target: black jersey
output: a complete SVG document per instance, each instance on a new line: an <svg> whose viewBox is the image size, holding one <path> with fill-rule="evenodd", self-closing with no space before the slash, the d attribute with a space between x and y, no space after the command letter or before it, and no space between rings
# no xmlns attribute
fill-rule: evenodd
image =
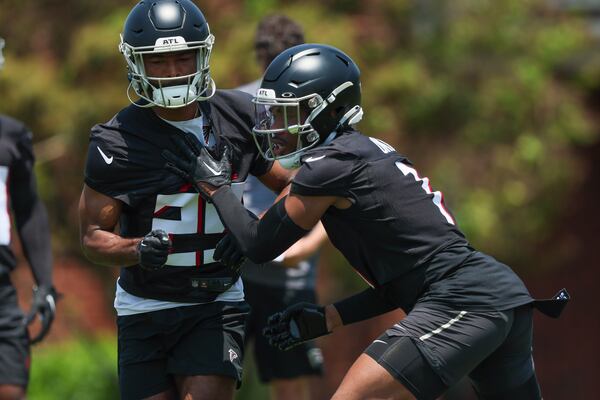
<svg viewBox="0 0 600 400"><path fill-rule="evenodd" d="M141 297L170 301L201 302L211 300L218 295L205 287L206 279L231 277L232 271L212 259L215 246L224 234L224 228L213 205L205 202L195 190L178 176L167 170L161 152L166 148L178 155L178 149L169 138L174 135L189 135L192 141L198 138L180 130L158 117L151 109L130 105L106 123L92 128L85 174L85 183L93 189L124 203L120 223L120 235L124 237L140 237L155 229L163 229L169 234L173 243L173 252L169 256L165 267L158 271L146 271L138 265L121 269L119 284L128 292ZM219 148L227 141L232 149L232 186L241 199L244 181L249 174L259 176L269 171L272 165L260 156L251 134L254 110L247 94L231 90L218 90L210 100L199 103L202 110L205 127L209 126Z"/></svg>
<svg viewBox="0 0 600 400"><path fill-rule="evenodd" d="M13 269L16 263L14 255L10 248L11 236L11 220L9 214L11 199L13 192L11 188L17 181L28 186L33 172L34 158L32 148L32 135L21 122L6 116L0 116L0 275Z"/></svg>
<svg viewBox="0 0 600 400"><path fill-rule="evenodd" d="M302 165L293 181L291 191L299 195L312 196L327 195L348 198L352 204L347 210L330 207L322 217L322 221L331 241L344 255L356 271L373 287L381 288L393 283L394 291L402 295L398 305L407 310L432 287L444 290L443 285L431 285L445 278L468 258L473 251L444 203L442 193L432 189L428 178L420 176L409 160L383 141L365 136L354 130L340 135L331 142L309 151L302 158ZM494 277L509 275L509 279L499 280L508 287L498 288L498 294L491 301L502 307L503 290L506 289L506 297L511 304L516 297L521 304L531 300L523 284L510 269L498 266L499 275L489 274ZM468 286L474 280L479 287L481 271L475 270L463 282ZM456 251L457 247L468 251ZM476 305L478 299L471 299Z"/></svg>

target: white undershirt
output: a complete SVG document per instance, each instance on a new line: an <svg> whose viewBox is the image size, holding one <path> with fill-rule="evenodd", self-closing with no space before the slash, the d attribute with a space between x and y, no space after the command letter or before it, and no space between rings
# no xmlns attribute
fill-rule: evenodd
<svg viewBox="0 0 600 400"><path fill-rule="evenodd" d="M184 306L190 306L207 303L184 303L164 301L139 297L125 291L119 284L117 279L114 306L119 316L131 315ZM216 141L212 131L208 139L208 143L205 142L203 132L203 118L201 116L190 120L182 121L176 121L162 120L181 130L194 134L202 144L211 147L215 145ZM244 300L244 292L242 279L238 278L234 285L228 290L218 295L214 301L238 302Z"/></svg>

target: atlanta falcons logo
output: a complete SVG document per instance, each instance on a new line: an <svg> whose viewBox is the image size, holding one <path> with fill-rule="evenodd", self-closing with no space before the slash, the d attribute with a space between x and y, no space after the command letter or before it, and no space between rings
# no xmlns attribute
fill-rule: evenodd
<svg viewBox="0 0 600 400"><path fill-rule="evenodd" d="M233 362L236 358L237 360L238 356L236 352L234 350L230 349L229 350L229 354L230 362Z"/></svg>

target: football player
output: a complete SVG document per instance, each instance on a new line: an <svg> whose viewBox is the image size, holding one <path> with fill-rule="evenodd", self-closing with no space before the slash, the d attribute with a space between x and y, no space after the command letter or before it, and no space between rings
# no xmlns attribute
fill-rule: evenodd
<svg viewBox="0 0 600 400"><path fill-rule="evenodd" d="M265 332L272 344L285 350L304 341L327 334L341 326L372 317L399 307L408 315L380 335L354 363L335 394L333 399L396 398L435 399L464 376L468 376L481 399L541 399L532 356L532 305L556 317L569 298L564 290L548 301L534 301L524 284L509 267L474 249L459 230L441 195L406 157L381 140L361 134L353 127L362 117L360 72L352 59L336 48L319 44L307 44L294 47L282 53L268 67L254 101L257 105L255 138L268 140L269 147L261 152L267 160L277 159L298 167L289 194L274 205L260 220L248 214L237 200L229 184L218 176L228 176L227 154L223 153L219 163L219 175L203 167L190 170L185 162L192 157L188 153L177 165L215 206L233 238L218 248L215 255L227 259L238 250L257 263L271 259L300 238L321 219L330 239L371 287L363 292L326 306L304 303L293 305L271 317Z"/></svg>
<svg viewBox="0 0 600 400"><path fill-rule="evenodd" d="M290 400L307 399L311 396L308 375L321 375L323 368L322 352L313 341L308 341L289 351L283 351L269 345L262 332L270 315L292 304L303 301L316 302L317 251L327 238L323 227L320 222L310 233L280 255L276 261L258 265L246 260L242 269L245 297L252 309L247 323L246 340L253 339L254 357L261 382L271 384L271 399ZM273 14L265 17L259 22L255 37L254 48L258 62L263 72L275 57L287 48L304 43L303 29L293 20L283 14ZM244 192L244 207L258 215L267 210L275 201L275 194L251 175L247 180ZM238 88L254 96L261 83L261 78Z"/></svg>
<svg viewBox="0 0 600 400"><path fill-rule="evenodd" d="M119 112L109 121L92 127L85 170L85 183L80 200L81 243L88 259L101 265L122 267L116 287L115 307L117 312L120 392L123 399L169 399L173 398L216 399L232 398L236 385L241 379L245 322L249 307L244 301L243 286L238 269L225 266L213 256L216 244L224 235L224 228L213 205L201 198L195 188L165 164L160 152L167 148L177 154L180 147L198 154L227 148L231 153L232 170L227 178L240 202L246 177L252 173L271 189L280 191L290 182L290 173L275 162L263 159L252 139L253 109L250 96L240 91L217 90L210 73L209 62L214 38L200 9L190 0L158 0L136 4L125 21L120 48L128 66L129 86L127 92L132 104Z"/></svg>
<svg viewBox="0 0 600 400"><path fill-rule="evenodd" d="M46 210L37 193L34 171L34 157L32 147L32 134L21 122L0 114L0 400L9 399L24 399L29 378L30 356L30 345L41 341L49 331L55 315L56 296L52 276L52 259L49 226ZM11 232L13 221L36 284L30 312L25 316L19 307L15 290L10 279L10 273L16 265L15 257L11 249ZM26 326L37 318L41 320L41 330L31 338ZM2 52L5 41L0 37L0 70L5 62ZM11 209L14 219L8 214Z"/></svg>

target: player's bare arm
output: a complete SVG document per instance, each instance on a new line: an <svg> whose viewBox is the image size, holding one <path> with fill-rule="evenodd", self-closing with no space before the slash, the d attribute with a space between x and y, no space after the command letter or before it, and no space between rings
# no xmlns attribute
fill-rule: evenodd
<svg viewBox="0 0 600 400"><path fill-rule="evenodd" d="M300 262L312 256L327 240L327 234L321 222L318 222L312 230L304 237L298 241L283 253L283 259L281 262L282 265L289 268L297 268Z"/></svg>
<svg viewBox="0 0 600 400"><path fill-rule="evenodd" d="M305 260L317 251L327 240L327 234L321 222L319 222L314 227L306 236L299 240L282 254L283 258L281 263L284 267L293 268L297 267L299 262ZM289 184L297 172L297 169L284 169L279 162L275 160L271 172L258 178L266 186L279 193L274 203L276 203L289 194L291 185ZM283 190L279 191L276 189L287 180L287 184Z"/></svg>
<svg viewBox="0 0 600 400"><path fill-rule="evenodd" d="M84 185L79 204L80 232L80 240L82 248L86 257L95 263L107 266L130 266L138 263L138 253L137 249L141 238L123 238L114 232L121 214L122 205L120 201L100 193Z"/></svg>
<svg viewBox="0 0 600 400"><path fill-rule="evenodd" d="M294 176L296 171L283 168L280 163L276 161L268 172L258 178L262 183L276 193L279 193L277 200L281 198L289 193L289 186Z"/></svg>

